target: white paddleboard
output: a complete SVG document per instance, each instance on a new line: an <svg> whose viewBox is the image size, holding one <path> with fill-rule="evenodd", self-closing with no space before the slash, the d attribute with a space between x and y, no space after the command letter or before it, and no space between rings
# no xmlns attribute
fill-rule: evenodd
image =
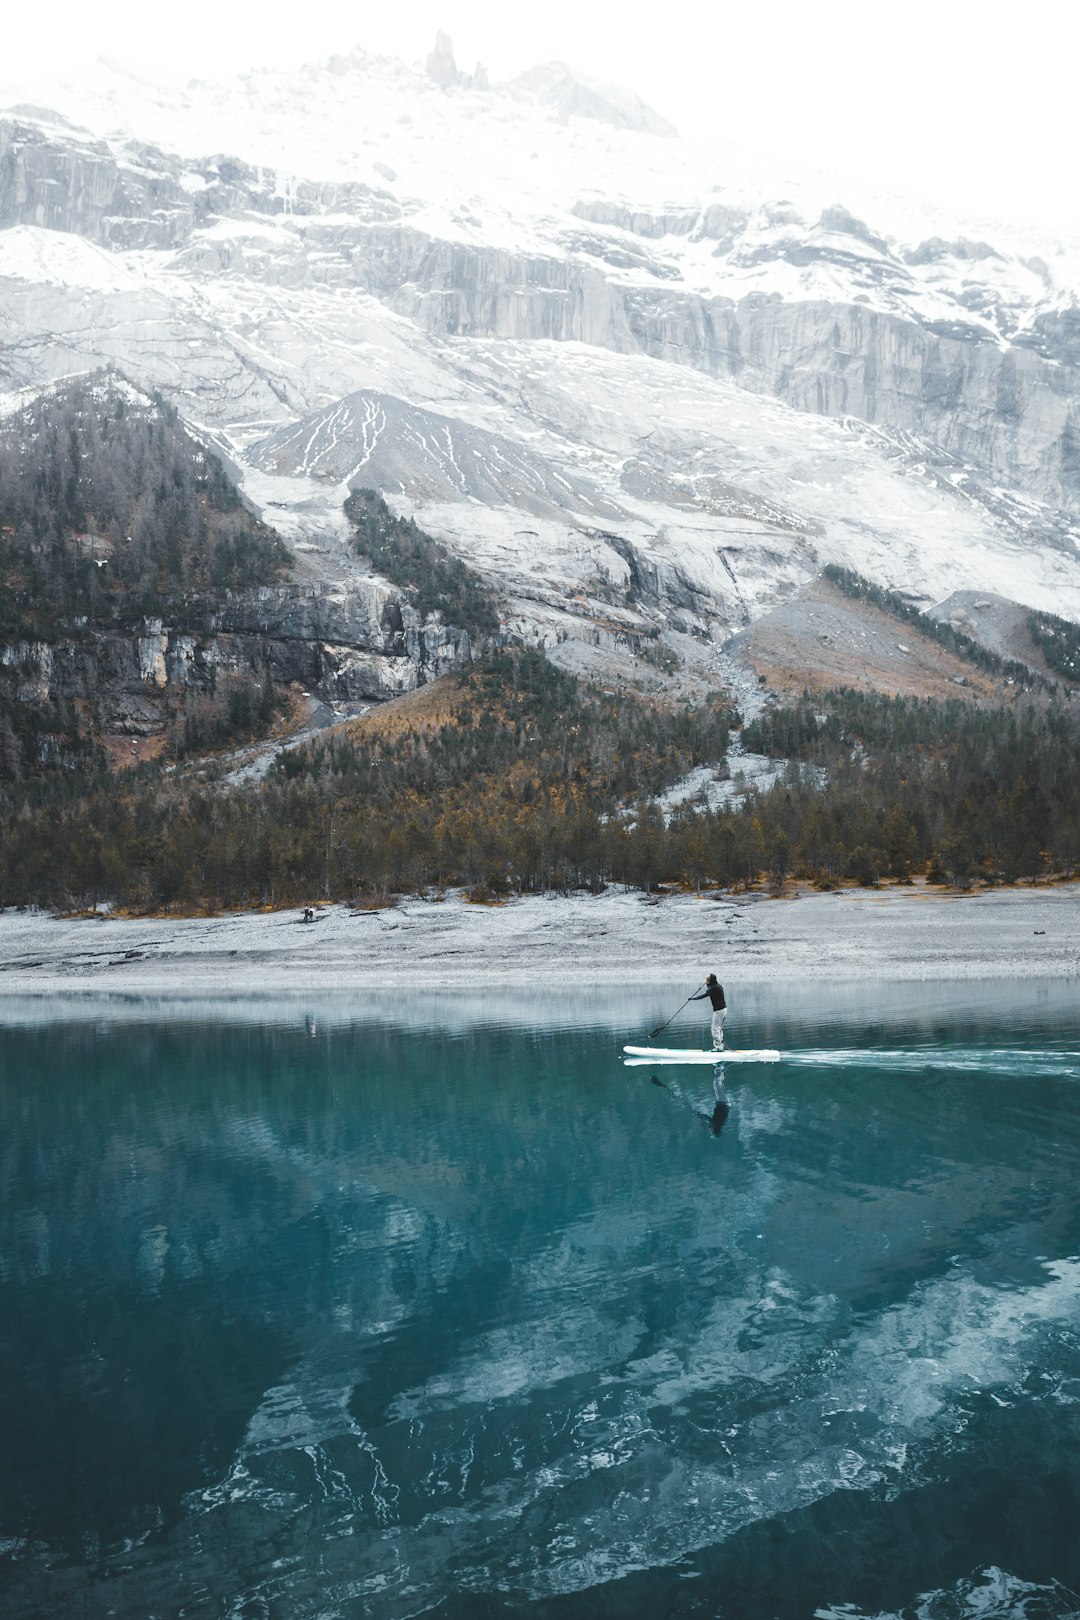
<svg viewBox="0 0 1080 1620"><path fill-rule="evenodd" d="M721 1051L707 1050L656 1048L631 1045L624 1045L623 1050L628 1056L627 1061L640 1064L649 1062L670 1063L709 1064L732 1062L775 1062L780 1060L781 1053L776 1049L725 1049Z"/></svg>

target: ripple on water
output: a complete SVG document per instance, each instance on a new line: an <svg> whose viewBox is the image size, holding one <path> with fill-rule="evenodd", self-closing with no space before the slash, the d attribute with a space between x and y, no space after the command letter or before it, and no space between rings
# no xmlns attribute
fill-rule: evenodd
<svg viewBox="0 0 1080 1620"><path fill-rule="evenodd" d="M1073 1620L1080 1611L1080 1594L1055 1581L1044 1583L1031 1582L995 1566L989 1566L945 1589L920 1592L901 1610L867 1611L851 1604L821 1606L813 1610L814 1620Z"/></svg>

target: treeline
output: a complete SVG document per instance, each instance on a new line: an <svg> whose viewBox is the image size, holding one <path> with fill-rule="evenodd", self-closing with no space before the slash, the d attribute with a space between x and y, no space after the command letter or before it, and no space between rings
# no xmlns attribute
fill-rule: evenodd
<svg viewBox="0 0 1080 1620"><path fill-rule="evenodd" d="M951 624L939 621L922 612L901 596L839 565L827 564L822 571L823 575L852 599L867 601L893 616L910 624L922 634L987 674L1010 681L1024 688L1034 687L1049 692L1053 691L1053 684L1018 660L1002 658Z"/></svg>
<svg viewBox="0 0 1080 1620"><path fill-rule="evenodd" d="M665 820L654 797L697 764L722 761L732 716L719 704L670 711L579 685L534 654L506 653L457 677L454 719L421 730L359 729L282 756L263 782L240 789L150 768L81 783L71 776L0 794L0 901L70 907L108 900L131 907L286 905L322 898L351 901L463 884L479 897L518 891L672 884L733 887L798 879L826 886L924 874L940 882L1011 881L1080 871L1080 722L1067 707L1042 704L993 710L844 691L801 701L744 727L745 745L789 762L776 786L715 810L689 803Z"/></svg>
<svg viewBox="0 0 1080 1620"><path fill-rule="evenodd" d="M352 492L345 502L345 512L353 527L356 549L379 574L408 593L422 619L438 612L445 622L478 638L496 634L500 621L491 595L477 575L438 541L424 532L412 519L395 518L378 492L363 488Z"/></svg>
<svg viewBox="0 0 1080 1620"><path fill-rule="evenodd" d="M100 373L46 393L0 423L0 638L50 641L103 628L131 626L144 617L168 614L176 624L200 615L199 594L269 583L289 561L280 537L245 508L223 464L185 431L175 410L158 395L148 400L112 373Z"/></svg>

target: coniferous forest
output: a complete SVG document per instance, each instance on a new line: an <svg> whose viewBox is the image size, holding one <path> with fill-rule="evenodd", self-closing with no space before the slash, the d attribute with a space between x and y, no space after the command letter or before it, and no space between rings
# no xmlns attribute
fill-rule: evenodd
<svg viewBox="0 0 1080 1620"><path fill-rule="evenodd" d="M0 799L0 901L80 908L104 901L137 908L299 904L314 899L360 900L462 885L476 896L609 885L780 886L791 878L827 886L925 875L942 883L1011 882L1080 871L1080 720L1069 704L1040 702L1003 710L838 691L774 710L741 731L745 746L788 761L776 785L715 810L691 803L665 818L653 797L697 764L721 762L736 718L720 703L673 710L579 684L533 652L507 651L448 679L449 718L404 729L355 727L301 750L283 752L263 782L231 789L206 774L144 767L118 777L66 775L6 789Z"/></svg>
<svg viewBox="0 0 1080 1620"><path fill-rule="evenodd" d="M174 408L158 396L149 400L109 373L97 373L40 396L0 424L0 637L46 640L134 624L167 611L178 625L201 614L205 596L273 580L289 560L280 538L245 507L222 463L188 434Z"/></svg>
<svg viewBox="0 0 1080 1620"><path fill-rule="evenodd" d="M142 633L150 620L166 618L172 629L199 634L228 592L277 580L290 558L280 538L244 505L222 461L187 432L172 405L136 391L119 376L104 372L64 383L0 421L0 711L0 780L31 775L40 768L91 769L101 764L100 672L115 668L109 638ZM267 726L284 705L264 670L229 676L209 689L173 694L168 705L168 750L173 758ZM66 685L43 677L54 662L71 676Z"/></svg>

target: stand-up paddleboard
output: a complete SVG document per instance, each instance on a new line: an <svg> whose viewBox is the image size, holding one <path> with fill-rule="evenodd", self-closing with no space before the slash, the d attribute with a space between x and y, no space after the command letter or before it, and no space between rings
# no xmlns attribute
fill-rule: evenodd
<svg viewBox="0 0 1080 1620"><path fill-rule="evenodd" d="M623 1050L629 1063L670 1063L713 1064L731 1062L775 1062L780 1060L781 1053L776 1049L740 1049L706 1050L657 1048L632 1045L624 1045Z"/></svg>

